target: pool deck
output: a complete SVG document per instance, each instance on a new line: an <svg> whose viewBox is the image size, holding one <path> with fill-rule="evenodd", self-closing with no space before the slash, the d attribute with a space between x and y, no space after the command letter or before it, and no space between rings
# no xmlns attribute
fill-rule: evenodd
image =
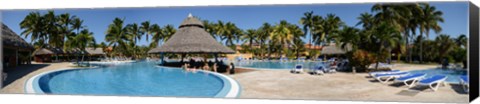
<svg viewBox="0 0 480 104"><path fill-rule="evenodd" d="M7 82L12 82L4 86L0 91L0 93L22 94L24 93L25 83L28 79L40 73L55 70L69 68L73 68L71 64L66 62L62 62L60 63L32 63L32 65L26 65L20 66L15 68L14 71L8 73ZM34 67L36 66L42 66L40 67Z"/></svg>
<svg viewBox="0 0 480 104"><path fill-rule="evenodd" d="M464 93L460 86L456 85L449 85L440 87L438 91L433 92L429 89L420 89L410 90L407 87L403 86L387 84L382 84L373 80L372 78L368 78L366 73L360 73L354 74L341 72L320 76L305 74L292 74L287 70L262 70L240 69L235 75L228 75L237 81L241 86L242 90L239 98L266 99L291 99L314 100L365 101L390 101L413 102L431 102L454 103L468 103L468 94ZM9 73L8 84L0 92L1 93L14 93L23 94L24 92L25 81L35 75L48 71L62 69L71 67L71 64L67 63L50 63L48 64L35 64L28 66L20 67L13 73ZM393 68L402 70L421 69L435 68L437 66L431 65L422 65L396 64ZM33 67L35 66L43 66L41 67Z"/></svg>
<svg viewBox="0 0 480 104"><path fill-rule="evenodd" d="M449 85L440 87L437 91L434 92L423 87L410 89L402 84L391 84L393 83L382 84L369 77L366 73L358 73L356 74L339 72L330 74L320 75L311 75L306 73L300 74L293 74L286 70L256 70L229 76L238 81L242 87L242 95L238 98L285 99L319 100L359 101L388 101L411 102L421 102L456 103L468 103L468 94L464 93L460 85ZM413 65L399 64L393 67L400 70L425 69L434 68L437 66L431 65Z"/></svg>

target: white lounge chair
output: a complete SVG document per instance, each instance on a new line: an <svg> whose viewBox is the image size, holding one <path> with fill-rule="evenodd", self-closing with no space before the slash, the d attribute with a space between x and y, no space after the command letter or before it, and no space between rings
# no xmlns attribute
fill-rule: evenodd
<svg viewBox="0 0 480 104"><path fill-rule="evenodd" d="M291 73L302 73L303 71L303 66L301 64L297 64L294 69L291 70Z"/></svg>
<svg viewBox="0 0 480 104"><path fill-rule="evenodd" d="M424 79L420 80L418 83L418 85L423 86L430 86L428 87L434 91L438 90L438 86L439 88L440 84L443 84L444 86L446 85L445 81L447 78L447 76L443 75L437 75ZM435 86L433 85L436 84Z"/></svg>
<svg viewBox="0 0 480 104"><path fill-rule="evenodd" d="M425 77L427 75L424 73L418 73L414 74L409 74L409 75L398 78L395 79L395 82L402 82L407 86L410 88L411 87L419 80ZM410 84L407 82L412 81Z"/></svg>
<svg viewBox="0 0 480 104"><path fill-rule="evenodd" d="M397 73L380 74L376 74L374 77L375 79L382 83L385 83L391 80L392 79L393 79L405 76L409 74L409 72L399 72ZM384 79L386 80L381 80Z"/></svg>
<svg viewBox="0 0 480 104"><path fill-rule="evenodd" d="M461 84L463 89L465 92L469 92L469 81L468 76L464 75L466 76L460 76L460 84Z"/></svg>
<svg viewBox="0 0 480 104"><path fill-rule="evenodd" d="M385 74L394 73L398 73L402 71L399 70L393 70L389 71L381 71L371 72L368 74L372 77L373 77L377 74Z"/></svg>

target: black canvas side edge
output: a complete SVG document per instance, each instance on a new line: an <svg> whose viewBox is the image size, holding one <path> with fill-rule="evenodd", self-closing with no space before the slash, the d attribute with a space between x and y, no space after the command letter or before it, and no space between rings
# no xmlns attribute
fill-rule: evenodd
<svg viewBox="0 0 480 104"><path fill-rule="evenodd" d="M469 57L468 61L469 79L469 98L470 102L477 98L479 95L479 53L479 9L477 6L470 2L469 5Z"/></svg>

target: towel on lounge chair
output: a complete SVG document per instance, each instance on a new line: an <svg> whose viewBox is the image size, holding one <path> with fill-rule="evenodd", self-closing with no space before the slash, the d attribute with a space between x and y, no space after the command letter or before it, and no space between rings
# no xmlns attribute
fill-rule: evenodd
<svg viewBox="0 0 480 104"><path fill-rule="evenodd" d="M428 87L434 91L438 90L438 88L440 85L441 84L445 85L445 81L447 78L447 76L443 75L434 75L434 76L424 79L420 80L418 83L418 85L423 86L430 86ZM436 84L435 86L433 85Z"/></svg>
<svg viewBox="0 0 480 104"><path fill-rule="evenodd" d="M394 73L380 74L376 74L374 77L375 79L382 83L385 83L392 79L402 77L409 74L409 72L397 72L399 73ZM384 79L386 80L381 80Z"/></svg>
<svg viewBox="0 0 480 104"><path fill-rule="evenodd" d="M426 74L424 73L418 73L414 74L411 74L398 78L395 79L395 82L403 82L406 86L411 87L419 80L426 76ZM408 83L409 81L413 81L409 84Z"/></svg>

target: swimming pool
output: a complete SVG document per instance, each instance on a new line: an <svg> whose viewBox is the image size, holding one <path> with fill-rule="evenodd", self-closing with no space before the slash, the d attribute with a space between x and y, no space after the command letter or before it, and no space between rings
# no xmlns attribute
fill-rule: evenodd
<svg viewBox="0 0 480 104"><path fill-rule="evenodd" d="M436 69L426 69L424 70L418 70L408 71L411 73L425 73L426 75L425 79L426 78L436 75L446 75L447 77L446 82L451 83L458 84L460 81L460 76L467 75L467 71L465 70L452 70Z"/></svg>
<svg viewBox="0 0 480 104"><path fill-rule="evenodd" d="M26 92L31 93L65 94L94 95L115 95L138 96L161 96L184 97L234 97L238 96L240 87L238 83L227 76L216 73L206 71L186 72L178 68L158 67L155 63L147 62L138 62L136 63L128 63L110 66L103 66L95 68L81 69L63 69L55 71L43 73L31 78L27 81Z"/></svg>
<svg viewBox="0 0 480 104"><path fill-rule="evenodd" d="M315 61L286 61L288 62L280 61L242 61L238 62L234 62L236 66L247 68L262 69L281 70L291 69L295 67L296 64L301 64L305 67L303 68L310 68L310 69L320 65L321 65L325 64L323 62Z"/></svg>

